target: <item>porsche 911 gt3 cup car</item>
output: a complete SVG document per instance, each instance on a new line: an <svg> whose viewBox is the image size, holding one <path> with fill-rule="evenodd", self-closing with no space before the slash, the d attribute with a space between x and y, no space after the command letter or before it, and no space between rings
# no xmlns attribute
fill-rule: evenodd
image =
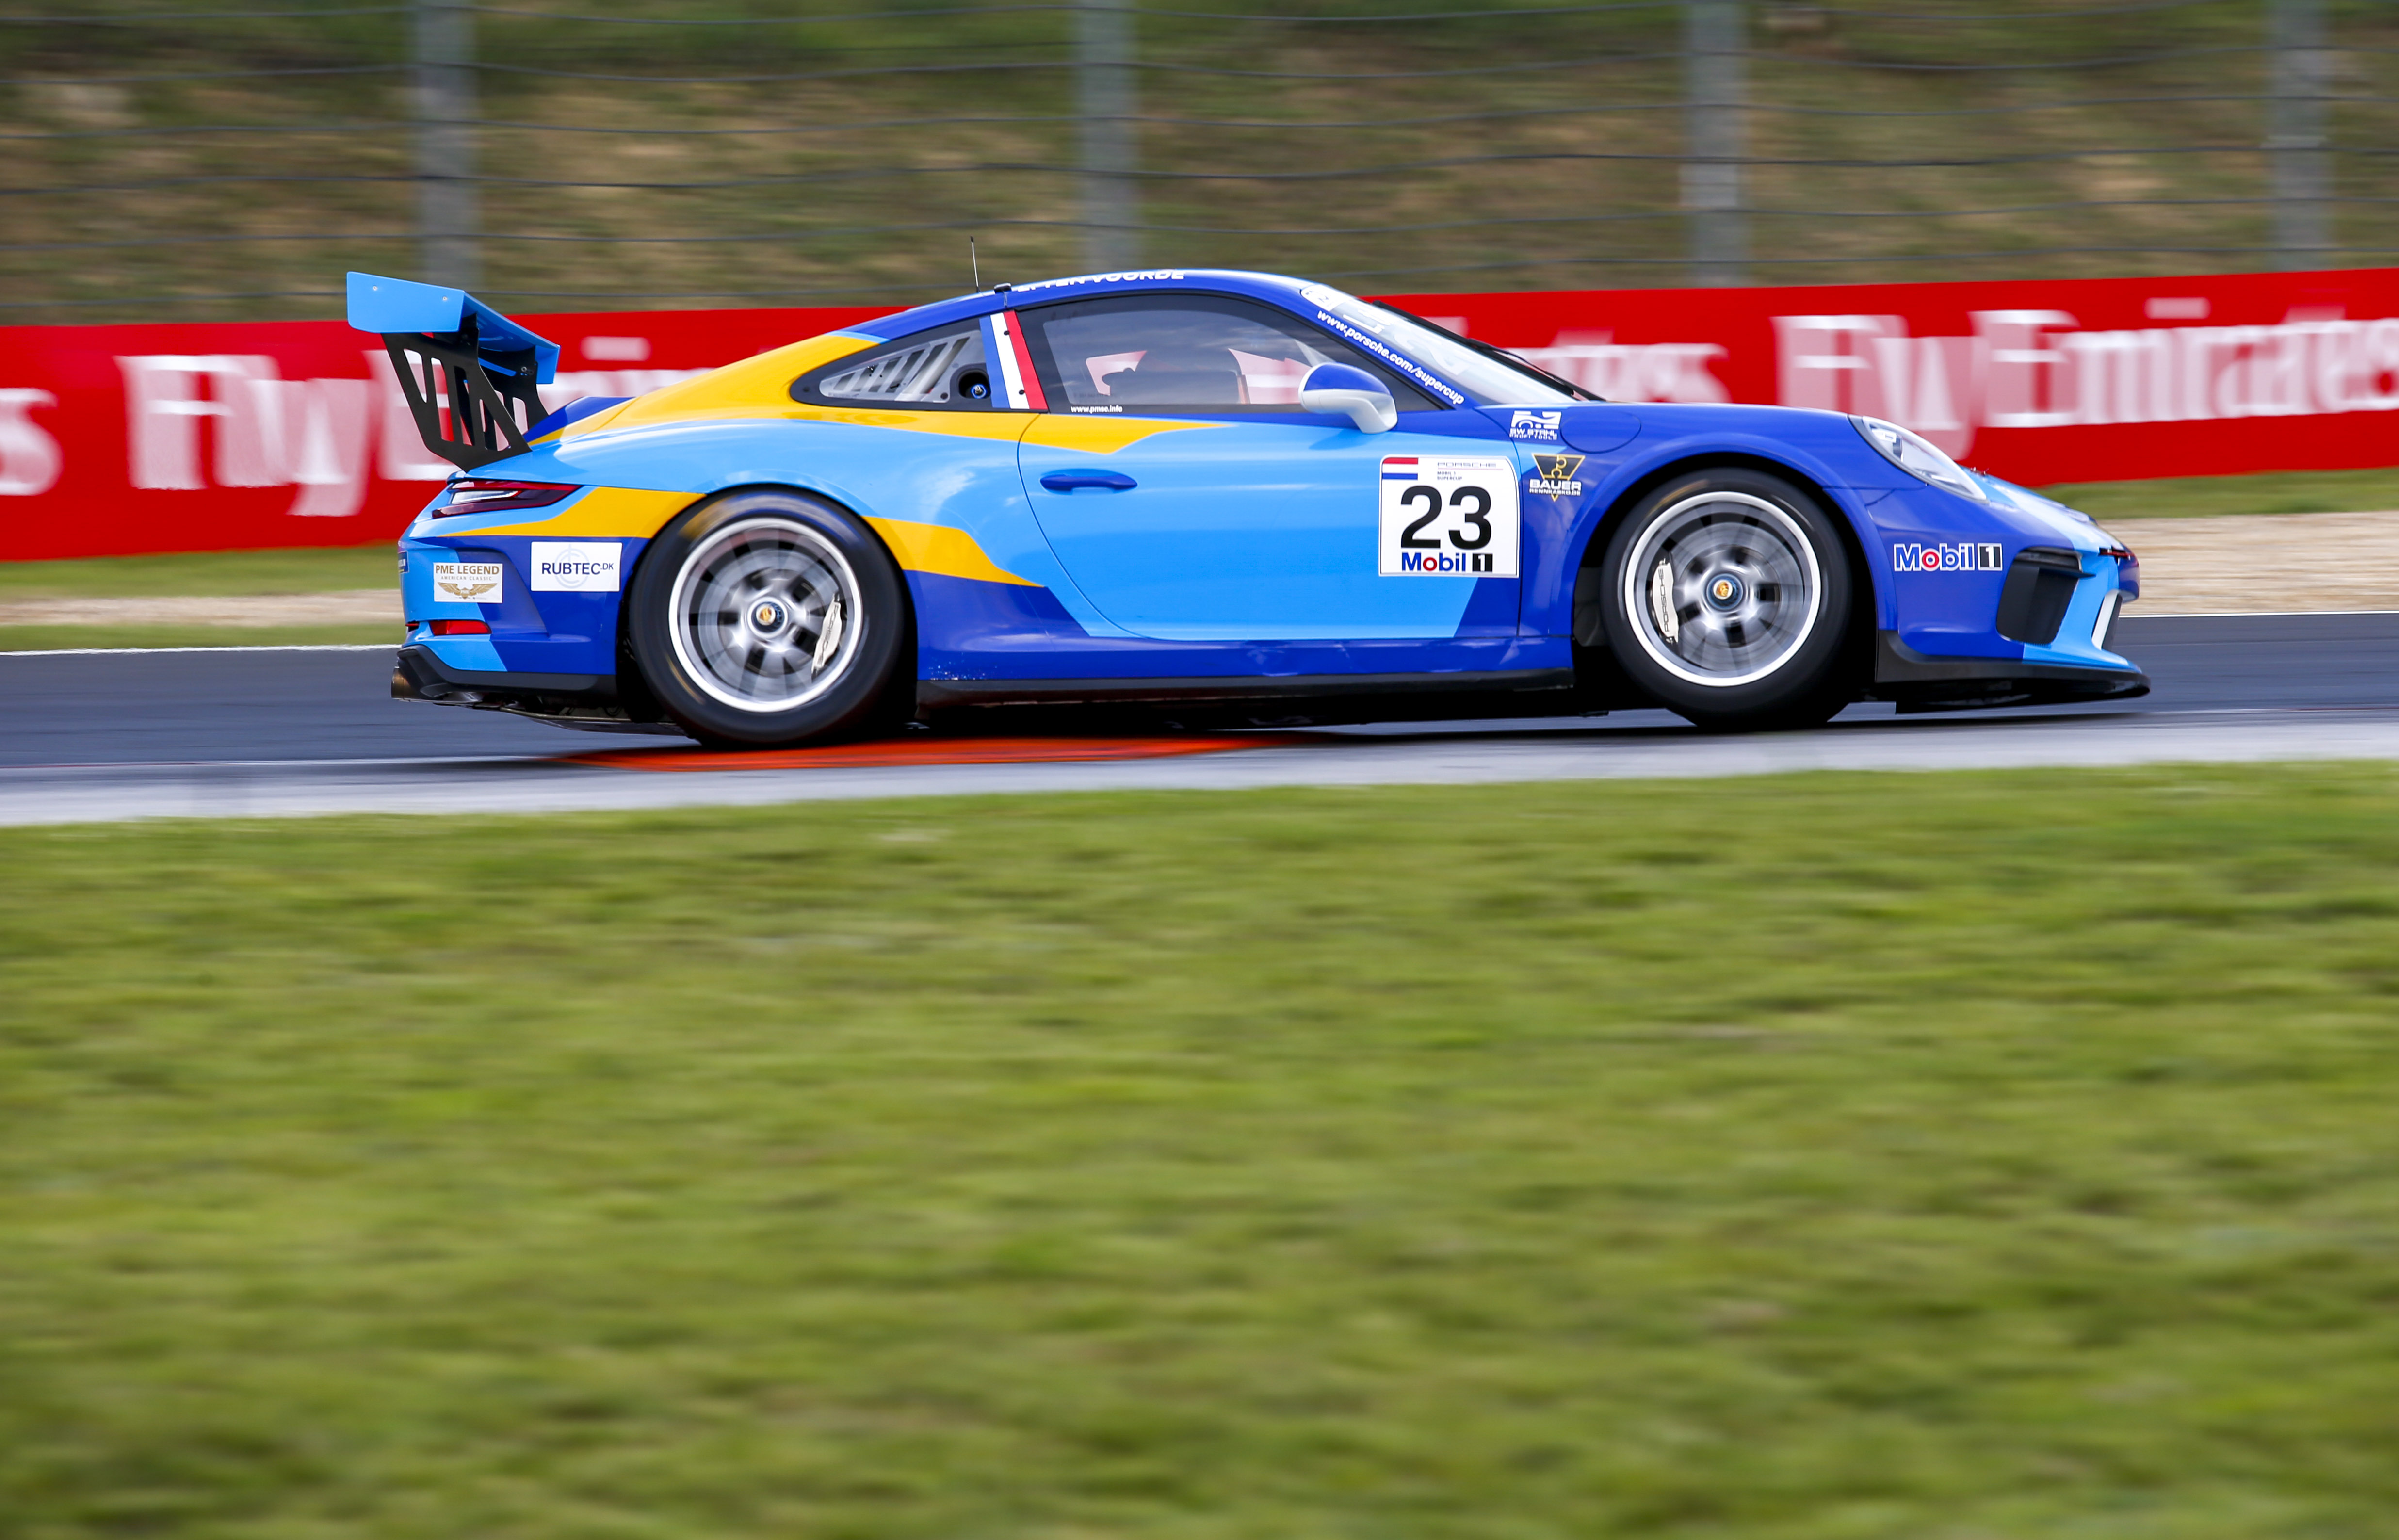
<svg viewBox="0 0 2399 1540"><path fill-rule="evenodd" d="M2139 696L2148 681L2108 643L2120 603L2138 594L2134 555L2080 513L1967 469L1903 426L1830 412L1743 405L1612 405L1498 349L1321 284L1240 271L1122 272L996 288L802 341L634 399L541 408L558 349L461 290L351 274L350 322L386 338L427 445L460 467L400 540L406 623L394 692L590 727L681 731L716 744L788 744L974 706L1149 702L1182 719L1307 721L1551 714L1657 704L1707 726L1812 723L1859 698L1931 709Z"/></svg>

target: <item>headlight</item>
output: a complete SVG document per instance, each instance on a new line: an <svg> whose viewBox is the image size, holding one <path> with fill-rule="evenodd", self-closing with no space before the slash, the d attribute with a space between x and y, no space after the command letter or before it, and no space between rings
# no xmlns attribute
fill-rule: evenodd
<svg viewBox="0 0 2399 1540"><path fill-rule="evenodd" d="M1850 419L1867 442L1893 465L1928 483L1977 501L1990 501L1985 490L1950 457L1919 435L1886 420L1854 415Z"/></svg>

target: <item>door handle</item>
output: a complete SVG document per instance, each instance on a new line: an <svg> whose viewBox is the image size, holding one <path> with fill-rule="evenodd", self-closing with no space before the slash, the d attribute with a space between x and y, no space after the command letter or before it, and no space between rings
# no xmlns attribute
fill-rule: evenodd
<svg viewBox="0 0 2399 1540"><path fill-rule="evenodd" d="M1083 490L1122 491L1134 489L1138 484L1133 478L1118 472L1093 469L1072 469L1049 472L1040 477L1040 484L1047 490L1063 493Z"/></svg>

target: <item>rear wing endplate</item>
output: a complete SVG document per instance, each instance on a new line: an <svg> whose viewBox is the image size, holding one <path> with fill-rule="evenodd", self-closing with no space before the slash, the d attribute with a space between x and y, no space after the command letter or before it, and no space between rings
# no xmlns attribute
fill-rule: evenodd
<svg viewBox="0 0 2399 1540"><path fill-rule="evenodd" d="M466 470L527 449L526 432L548 414L535 386L554 381L560 348L459 289L353 272L347 275L348 323L355 329L381 335L421 438L429 451Z"/></svg>

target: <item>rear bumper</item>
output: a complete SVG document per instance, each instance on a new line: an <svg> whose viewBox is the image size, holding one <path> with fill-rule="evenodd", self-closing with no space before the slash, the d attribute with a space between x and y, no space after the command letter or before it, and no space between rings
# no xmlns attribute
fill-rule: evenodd
<svg viewBox="0 0 2399 1540"><path fill-rule="evenodd" d="M394 698L506 712L579 731L681 736L681 728L657 719L654 707L633 711L620 699L616 676L462 670L443 664L428 648L405 644L396 655L390 693Z"/></svg>
<svg viewBox="0 0 2399 1540"><path fill-rule="evenodd" d="M1894 701L1904 712L2134 698L2149 693L2150 681L2137 669L1982 657L1936 657L1916 652L1891 631L1877 631L1872 698Z"/></svg>
<svg viewBox="0 0 2399 1540"><path fill-rule="evenodd" d="M413 644L401 646L396 657L392 684L392 697L454 705L522 705L535 702L582 705L614 705L618 697L614 675L558 674L467 670L445 666L428 648Z"/></svg>

